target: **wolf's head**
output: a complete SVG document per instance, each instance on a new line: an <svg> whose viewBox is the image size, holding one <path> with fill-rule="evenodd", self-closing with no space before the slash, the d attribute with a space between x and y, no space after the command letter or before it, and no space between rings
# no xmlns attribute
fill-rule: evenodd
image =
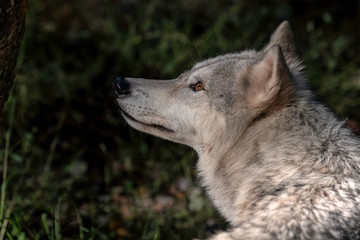
<svg viewBox="0 0 360 240"><path fill-rule="evenodd" d="M196 64L192 69L182 74L178 78L171 80L154 80L131 78L118 78L114 85L115 93L125 119L135 129L173 141L188 145L200 152L224 137L233 134L239 135L249 126L265 116L276 112L296 99L296 88L302 87L300 73L301 67L296 58L295 47L293 41L293 35L288 22L283 22L273 34L269 43L265 48L259 51L251 50L219 56Z"/></svg>

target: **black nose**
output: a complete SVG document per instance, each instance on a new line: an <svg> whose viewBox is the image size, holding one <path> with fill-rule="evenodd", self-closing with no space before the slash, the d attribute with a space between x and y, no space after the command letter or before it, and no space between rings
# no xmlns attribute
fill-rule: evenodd
<svg viewBox="0 0 360 240"><path fill-rule="evenodd" d="M130 84L125 78L121 77L117 77L114 83L113 87L115 95L118 98L123 97L128 94L130 93Z"/></svg>

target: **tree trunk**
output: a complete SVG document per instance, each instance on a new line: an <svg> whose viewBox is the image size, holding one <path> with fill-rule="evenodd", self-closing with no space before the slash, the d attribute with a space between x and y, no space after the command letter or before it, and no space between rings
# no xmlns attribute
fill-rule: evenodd
<svg viewBox="0 0 360 240"><path fill-rule="evenodd" d="M4 105L8 98L10 90L14 80L15 76L15 69L17 58L18 53L20 46L21 41L23 37L25 28L25 18L27 6L27 0L0 0L0 116Z"/></svg>

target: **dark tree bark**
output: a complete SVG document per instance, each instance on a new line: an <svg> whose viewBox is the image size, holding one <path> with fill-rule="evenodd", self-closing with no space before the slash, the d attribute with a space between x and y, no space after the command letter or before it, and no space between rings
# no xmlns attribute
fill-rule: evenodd
<svg viewBox="0 0 360 240"><path fill-rule="evenodd" d="M23 37L25 28L25 18L27 6L27 0L0 0L0 116L4 105L8 98L10 90L14 80L15 76L15 69L17 58L18 53L20 46L21 41Z"/></svg>

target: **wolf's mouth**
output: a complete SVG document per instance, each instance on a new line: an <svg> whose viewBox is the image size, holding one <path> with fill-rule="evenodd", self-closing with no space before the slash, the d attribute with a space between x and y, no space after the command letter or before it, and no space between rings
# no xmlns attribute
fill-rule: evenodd
<svg viewBox="0 0 360 240"><path fill-rule="evenodd" d="M133 121L141 124L147 126L159 129L159 130L173 133L174 131L161 125L155 124L150 124L142 122L136 119L129 114L123 110L122 111L122 112L125 118L127 118Z"/></svg>

